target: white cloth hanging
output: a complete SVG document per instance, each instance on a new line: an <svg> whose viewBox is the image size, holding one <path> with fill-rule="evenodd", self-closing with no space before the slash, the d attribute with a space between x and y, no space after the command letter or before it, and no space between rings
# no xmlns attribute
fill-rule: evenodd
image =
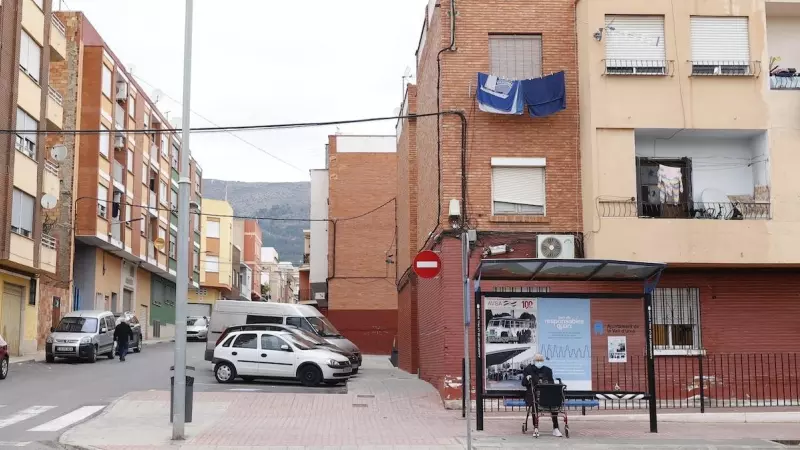
<svg viewBox="0 0 800 450"><path fill-rule="evenodd" d="M677 204L680 200L680 194L683 193L682 173L680 168L659 165L658 176L658 185L660 193L660 199L661 203L666 203Z"/></svg>

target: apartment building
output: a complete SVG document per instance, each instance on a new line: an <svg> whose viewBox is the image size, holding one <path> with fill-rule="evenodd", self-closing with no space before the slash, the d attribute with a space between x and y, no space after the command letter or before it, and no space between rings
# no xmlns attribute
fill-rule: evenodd
<svg viewBox="0 0 800 450"><path fill-rule="evenodd" d="M396 140L394 136L359 136L335 135L329 137L328 147L329 201L327 217L331 220L328 248L327 316L340 332L357 345L366 353L390 354L397 329L397 291L395 287L395 270L392 262L395 249L397 162Z"/></svg>
<svg viewBox="0 0 800 450"><path fill-rule="evenodd" d="M61 167L61 181L74 183L74 193L61 189L62 217L68 213L74 216L74 249L59 252L59 263L68 261L70 252L74 252L74 285L72 303L73 309L100 309L136 312L144 325L147 337L168 337L174 334L175 281L177 270L177 218L178 164L181 147L179 136L172 132L166 119L83 14L79 12L58 12L58 18L65 26L67 39L65 60L51 65L52 86L62 92L64 116L70 128L100 130L99 134L71 135L54 135L52 144L65 145L70 162ZM195 201L199 203L200 169L193 160L191 166ZM137 134L126 130L149 130ZM197 246L189 244L196 254ZM198 273L191 282L200 278ZM199 240L195 232L194 243Z"/></svg>
<svg viewBox="0 0 800 450"><path fill-rule="evenodd" d="M262 231L260 225L257 220L249 219L244 221L244 245L242 255L242 260L250 270L251 274L251 279L249 287L250 295L250 299L254 301L259 301L262 299L260 290L261 266Z"/></svg>
<svg viewBox="0 0 800 450"><path fill-rule="evenodd" d="M69 293L69 269L57 263L57 253L62 244L55 236L55 223L58 218L59 164L50 151L50 143L43 131L59 131L64 127L61 93L50 85L49 68L52 62L64 61L66 41L63 24L51 14L51 0L22 0L0 2L0 40L3 44L0 50L0 127L7 130L20 130L16 133L4 133L0 138L0 162L4 175L0 190L0 323L0 332L9 344L9 352L13 355L32 353L45 345L40 332L48 329L53 317L60 318L62 300L67 300Z"/></svg>
<svg viewBox="0 0 800 450"><path fill-rule="evenodd" d="M220 200L205 199L200 217L201 243L201 256L199 260L200 279L198 288L189 291L189 310L194 315L210 315L214 303L219 300L228 299L235 299L232 290L234 284L233 279L234 273L233 246L233 208L228 202Z"/></svg>
<svg viewBox="0 0 800 450"><path fill-rule="evenodd" d="M639 1L581 1L577 5L580 78L582 189L586 257L665 262L669 264L654 295L656 313L653 337L657 355L691 362L690 356L737 353L744 359L750 354L795 352L800 334L794 318L800 314L796 293L800 287L796 270L800 257L797 252L800 190L792 174L798 163L797 144L800 140L800 79L795 70L800 64L800 1ZM617 320L641 324L641 308L627 307L616 310ZM634 334L637 343L643 342L645 329Z"/></svg>
<svg viewBox="0 0 800 450"><path fill-rule="evenodd" d="M252 282L253 284L252 270L242 257L245 246L245 226L246 220L242 219L234 219L233 224L233 235L234 273L233 280L235 287L232 293L232 297L238 300L252 301ZM260 245L259 247L259 255L260 253Z"/></svg>
<svg viewBox="0 0 800 450"><path fill-rule="evenodd" d="M298 301L300 302L317 305L311 297L310 280L310 240L311 230L303 230L304 238L304 247L303 260L301 265L298 269Z"/></svg>
<svg viewBox="0 0 800 450"><path fill-rule="evenodd" d="M281 285L278 267L280 260L277 250L273 247L262 247L261 252L261 277L260 281L261 285L265 286L266 294L265 301L281 302L280 290L279 286Z"/></svg>
<svg viewBox="0 0 800 450"><path fill-rule="evenodd" d="M310 295L316 303L316 307L324 314L326 314L328 305L327 298L328 264L329 225L328 216L329 174L327 169L310 169L310 216L312 220L310 226L309 259L309 279ZM326 155L328 146L326 143ZM328 162L326 157L326 167Z"/></svg>
<svg viewBox="0 0 800 450"><path fill-rule="evenodd" d="M445 399L460 398L460 387L453 390L451 381L461 377L464 337L457 331L463 328L460 238L447 219L450 200L458 200L462 224L478 233L471 247L470 266L472 271L493 245L516 257L582 257L582 214L580 186L577 50L573 0L545 1L430 1L427 7L417 52L417 85L408 87L401 109L406 112L463 111L465 123L455 114L401 120L397 125L397 228L398 344L400 367L432 383ZM480 102L483 90L497 91L505 81L515 90L525 88L528 80L533 80L530 94L557 100L553 109L546 112L518 101L507 111L488 108ZM418 279L410 268L413 257L422 249L437 251L442 259L442 272L436 279ZM483 289L506 289L512 286L484 284ZM558 88L541 86L542 79ZM551 247L562 251L554 256Z"/></svg>

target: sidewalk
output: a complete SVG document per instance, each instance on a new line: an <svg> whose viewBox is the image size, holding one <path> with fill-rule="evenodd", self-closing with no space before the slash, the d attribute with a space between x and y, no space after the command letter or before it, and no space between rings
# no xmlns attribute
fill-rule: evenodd
<svg viewBox="0 0 800 450"><path fill-rule="evenodd" d="M179 445L170 445L171 426L169 422L169 393L160 391L136 392L124 396L95 418L64 433L60 443L80 448L122 449L214 449L218 448L315 449L465 449L466 424L458 412L445 410L435 389L417 378L391 367L385 358L365 358L363 370L349 384L348 394L291 394L220 392L195 394L194 421L186 426L187 440ZM549 423L542 426L542 436L536 442L536 448L579 448L608 449L631 448L782 448L768 439L800 439L800 426L784 423L673 423L662 416L658 434L650 434L646 423L623 418L601 421L571 417L570 440L551 437ZM474 448L531 448L534 442L531 435L521 435L521 417L487 418L485 432L473 432Z"/></svg>
<svg viewBox="0 0 800 450"><path fill-rule="evenodd" d="M45 352L46 351L42 350L35 353L21 356L14 356L9 359L9 364L36 362L45 361ZM145 346L168 342L172 342L175 340L171 338L169 339L152 339L143 341L143 345Z"/></svg>

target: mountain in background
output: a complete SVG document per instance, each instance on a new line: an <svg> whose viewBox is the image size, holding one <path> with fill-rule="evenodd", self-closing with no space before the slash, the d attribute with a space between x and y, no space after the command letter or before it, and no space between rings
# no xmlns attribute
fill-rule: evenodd
<svg viewBox="0 0 800 450"><path fill-rule="evenodd" d="M203 179L203 196L210 199L225 200L227 187L227 201L232 205L235 215L251 217L266 217L282 219L308 219L310 215L310 182L269 183L265 182L244 182ZM282 261L291 262L298 267L302 262L304 247L303 229L309 229L310 223L306 220L301 221L289 220L273 220L259 219L263 235L263 247L275 247Z"/></svg>

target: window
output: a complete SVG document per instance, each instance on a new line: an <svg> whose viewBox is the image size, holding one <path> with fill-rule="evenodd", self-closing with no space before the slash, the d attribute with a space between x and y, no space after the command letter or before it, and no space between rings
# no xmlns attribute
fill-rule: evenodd
<svg viewBox="0 0 800 450"><path fill-rule="evenodd" d="M170 233L169 242L169 257L173 259L176 259L176 236Z"/></svg>
<svg viewBox="0 0 800 450"><path fill-rule="evenodd" d="M142 165L142 183L146 185L148 184L148 165L146 161L147 160L145 160Z"/></svg>
<svg viewBox="0 0 800 450"><path fill-rule="evenodd" d="M653 294L653 342L656 350L701 350L699 307L699 288L657 288Z"/></svg>
<svg viewBox="0 0 800 450"><path fill-rule="evenodd" d="M146 236L147 230L146 232L146 228L147 220L146 219L147 217L143 210L142 215L140 222L140 228L141 234L142 236Z"/></svg>
<svg viewBox="0 0 800 450"><path fill-rule="evenodd" d="M134 168L134 153L131 149L127 149L127 170L132 174L133 174Z"/></svg>
<svg viewBox="0 0 800 450"><path fill-rule="evenodd" d="M608 15L606 19L606 27L604 33L606 56L606 73L611 74L638 75L661 75L666 74L666 62L664 26L664 16L630 16Z"/></svg>
<svg viewBox="0 0 800 450"><path fill-rule="evenodd" d="M161 204L163 205L167 205L168 203L167 193L168 191L166 182L162 180L160 180L159 187L159 199Z"/></svg>
<svg viewBox="0 0 800 450"><path fill-rule="evenodd" d="M193 253L193 270L195 271L199 271L199 252L195 251Z"/></svg>
<svg viewBox="0 0 800 450"><path fill-rule="evenodd" d="M257 339L257 334L253 333L244 333L239 335L233 345L234 348L257 349L258 340Z"/></svg>
<svg viewBox="0 0 800 450"><path fill-rule="evenodd" d="M105 218L107 217L108 193L108 189L102 185L98 185L98 209L97 213L99 217Z"/></svg>
<svg viewBox="0 0 800 450"><path fill-rule="evenodd" d="M228 338L227 338L225 342L223 343L223 347L230 347L233 341L236 337L237 336L232 336Z"/></svg>
<svg viewBox="0 0 800 450"><path fill-rule="evenodd" d="M205 259L205 268L206 272L217 273L219 272L219 257L215 256L207 255Z"/></svg>
<svg viewBox="0 0 800 450"><path fill-rule="evenodd" d="M315 332L308 322L301 317L286 317L286 325L293 326L311 332Z"/></svg>
<svg viewBox="0 0 800 450"><path fill-rule="evenodd" d="M159 227L158 230L158 238L162 239L162 240L166 241L167 237L167 232L165 228L161 227Z"/></svg>
<svg viewBox="0 0 800 450"><path fill-rule="evenodd" d="M143 117L142 125L142 129L149 129L150 125L150 113L147 111L145 111Z"/></svg>
<svg viewBox="0 0 800 450"><path fill-rule="evenodd" d="M107 98L111 99L112 95L112 71L104 63L102 66L101 84L102 92Z"/></svg>
<svg viewBox="0 0 800 450"><path fill-rule="evenodd" d="M265 334L261 336L261 349L264 350L279 351L283 351L281 348L282 345L288 345L284 340L277 336Z"/></svg>
<svg viewBox="0 0 800 450"><path fill-rule="evenodd" d="M542 77L542 39L540 35L489 35L491 74L501 77L518 80Z"/></svg>
<svg viewBox="0 0 800 450"><path fill-rule="evenodd" d="M172 146L171 161L172 167L177 170L179 170L179 151L178 146L174 145Z"/></svg>
<svg viewBox="0 0 800 450"><path fill-rule="evenodd" d="M272 316L252 315L246 315L246 324L283 324L283 317Z"/></svg>
<svg viewBox="0 0 800 450"><path fill-rule="evenodd" d="M213 220L209 219L207 222L207 232L206 236L209 238L220 238L220 222L217 220Z"/></svg>
<svg viewBox="0 0 800 450"><path fill-rule="evenodd" d="M168 138L163 134L162 133L161 140L161 144L160 148L161 156L165 159L169 159L168 146Z"/></svg>
<svg viewBox="0 0 800 450"><path fill-rule="evenodd" d="M692 169L691 159L687 158L663 159L654 159L637 157L637 185L639 189L639 209L638 213L640 217L661 218L683 218L694 217L696 212L691 201L693 197L692 179L691 175ZM663 166L680 170L681 176L682 190L679 195L677 202L672 199L665 199L665 203L661 201L661 191L659 187L659 169Z"/></svg>
<svg viewBox="0 0 800 450"><path fill-rule="evenodd" d="M543 158L492 158L492 183L493 215L545 215L545 162Z"/></svg>
<svg viewBox="0 0 800 450"><path fill-rule="evenodd" d="M99 151L107 160L109 155L110 141L110 133L108 128L103 125L100 126L101 131L99 134Z"/></svg>
<svg viewBox="0 0 800 450"><path fill-rule="evenodd" d="M750 65L750 56L748 22L748 17L718 17L692 16L691 24L692 75L753 75Z"/></svg>
<svg viewBox="0 0 800 450"><path fill-rule="evenodd" d="M198 193L202 192L201 191L201 177L199 173L196 173L195 176L195 191Z"/></svg>
<svg viewBox="0 0 800 450"><path fill-rule="evenodd" d="M171 188L170 206L172 210L173 213L177 213L177 205L178 193L176 190L172 189Z"/></svg>
<svg viewBox="0 0 800 450"><path fill-rule="evenodd" d="M133 96L129 96L128 101L128 114L131 119L135 119L135 99Z"/></svg>
<svg viewBox="0 0 800 450"><path fill-rule="evenodd" d="M16 149L27 155L32 159L36 159L38 140L37 132L39 124L35 119L20 108L17 108L16 115L16 126L17 130L32 131L32 133L20 133L16 135L15 145Z"/></svg>
<svg viewBox="0 0 800 450"><path fill-rule="evenodd" d="M132 228L132 207L129 203L125 205L125 216L124 220L126 221L126 225L128 228Z"/></svg>
<svg viewBox="0 0 800 450"><path fill-rule="evenodd" d="M20 50L20 57L19 64L20 68L36 82L39 83L41 74L41 57L42 49L25 30L21 31Z"/></svg>
<svg viewBox="0 0 800 450"><path fill-rule="evenodd" d="M199 231L199 223L200 221L198 213L193 215L194 227L194 231Z"/></svg>
<svg viewBox="0 0 800 450"><path fill-rule="evenodd" d="M12 202L12 222L11 231L15 233L26 237L30 237L32 233L35 198L18 189L13 189Z"/></svg>

